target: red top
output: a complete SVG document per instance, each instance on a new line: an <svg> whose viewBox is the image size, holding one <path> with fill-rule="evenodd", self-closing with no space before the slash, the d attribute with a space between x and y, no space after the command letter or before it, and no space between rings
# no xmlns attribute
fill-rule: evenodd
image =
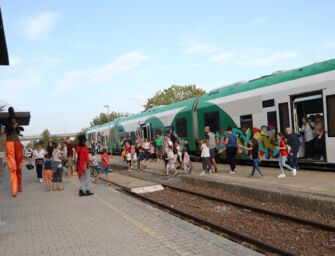
<svg viewBox="0 0 335 256"><path fill-rule="evenodd" d="M286 148L284 149L280 149L280 155L283 156L288 156L288 151L286 147L286 142L284 140L280 140L280 145L279 143L280 148Z"/></svg>
<svg viewBox="0 0 335 256"><path fill-rule="evenodd" d="M73 149L74 147L72 143L68 143L70 144L67 144L67 157L73 157Z"/></svg>
<svg viewBox="0 0 335 256"><path fill-rule="evenodd" d="M109 162L109 155L107 153L103 153L105 154L102 154L101 158L102 162L101 165L104 166L108 166Z"/></svg>
<svg viewBox="0 0 335 256"><path fill-rule="evenodd" d="M76 151L78 155L77 170L80 178L83 173L86 166L87 171L89 168L89 163L88 148L85 146L77 146L76 149Z"/></svg>
<svg viewBox="0 0 335 256"><path fill-rule="evenodd" d="M126 147L126 153L131 153L131 147Z"/></svg>

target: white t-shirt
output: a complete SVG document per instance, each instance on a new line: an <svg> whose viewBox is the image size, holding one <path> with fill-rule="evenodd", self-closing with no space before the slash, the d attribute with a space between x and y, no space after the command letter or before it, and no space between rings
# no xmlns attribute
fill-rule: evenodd
<svg viewBox="0 0 335 256"><path fill-rule="evenodd" d="M33 154L34 158L39 159L44 159L44 157L46 153L44 149L42 149L38 152L37 150L34 150Z"/></svg>
<svg viewBox="0 0 335 256"><path fill-rule="evenodd" d="M307 123L304 125L302 125L301 131L304 132L304 136L305 142L309 142L309 141L313 140L314 136L313 138L313 131L315 130L311 128L316 125L312 124L313 123Z"/></svg>
<svg viewBox="0 0 335 256"><path fill-rule="evenodd" d="M209 148L206 143L203 143L201 146L202 151L201 153L201 157L210 157L210 152Z"/></svg>

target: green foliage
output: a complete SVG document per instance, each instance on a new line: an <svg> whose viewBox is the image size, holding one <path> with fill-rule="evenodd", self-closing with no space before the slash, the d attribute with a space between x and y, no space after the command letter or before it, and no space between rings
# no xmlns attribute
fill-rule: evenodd
<svg viewBox="0 0 335 256"><path fill-rule="evenodd" d="M43 147L46 148L48 144L48 142L50 139L50 133L48 129L46 129L42 132L41 136L42 134L42 140L40 140L40 143L43 144Z"/></svg>
<svg viewBox="0 0 335 256"><path fill-rule="evenodd" d="M167 105L175 103L184 100L195 97L198 97L203 95L206 93L205 90L196 87L196 85L172 85L172 86L166 89L158 91L152 98L149 98L144 106L145 110L147 110L154 107L162 105Z"/></svg>
<svg viewBox="0 0 335 256"><path fill-rule="evenodd" d="M132 115L129 113L124 112L126 113L112 111L109 116L109 118L108 119L108 114L104 113L100 113L100 115L95 117L90 123L91 127L96 125L100 125L108 122L118 118L121 117L126 117Z"/></svg>

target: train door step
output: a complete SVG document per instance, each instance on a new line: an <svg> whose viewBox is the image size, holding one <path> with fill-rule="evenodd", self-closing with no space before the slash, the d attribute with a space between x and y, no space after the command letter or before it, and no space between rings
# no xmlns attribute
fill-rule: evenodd
<svg viewBox="0 0 335 256"><path fill-rule="evenodd" d="M131 192L133 192L137 194L140 194L147 193L160 191L165 189L164 188L163 186L158 184L159 185L154 185L142 187L133 188L132 187Z"/></svg>

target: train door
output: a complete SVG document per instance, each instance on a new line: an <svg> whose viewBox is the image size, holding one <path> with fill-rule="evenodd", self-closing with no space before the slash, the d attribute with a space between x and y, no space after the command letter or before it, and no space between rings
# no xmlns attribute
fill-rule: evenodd
<svg viewBox="0 0 335 256"><path fill-rule="evenodd" d="M325 132L326 156L327 162L331 163L335 163L335 114L331 111L335 111L335 88L333 87L329 87L323 91L325 115L325 120L324 118L325 126Z"/></svg>
<svg viewBox="0 0 335 256"><path fill-rule="evenodd" d="M152 138L151 133L151 127L150 123L144 123L146 124L142 124L141 127L141 134L143 139L150 139Z"/></svg>
<svg viewBox="0 0 335 256"><path fill-rule="evenodd" d="M315 122L315 117L319 117L324 118L323 96L321 91L317 91L319 92L315 92L304 94L292 96L292 106L293 106L292 110L293 128L294 132L299 133L300 129L303 125L302 121L303 117L308 117L311 121L311 126L314 130ZM300 136L301 143L300 149L297 157L303 158L307 158L305 157L306 149L306 144L304 140L304 136ZM312 149L313 161L315 161L318 154L317 150L313 145ZM320 155L320 160L324 160L324 156L322 159ZM305 159L308 160L312 160L312 159Z"/></svg>

